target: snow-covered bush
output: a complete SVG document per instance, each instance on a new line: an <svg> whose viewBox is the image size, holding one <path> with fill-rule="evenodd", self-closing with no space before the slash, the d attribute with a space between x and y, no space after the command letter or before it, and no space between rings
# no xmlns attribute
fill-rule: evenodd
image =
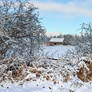
<svg viewBox="0 0 92 92"><path fill-rule="evenodd" d="M86 82L92 81L92 58L88 57L82 57L79 61L79 65L78 63L79 69L77 73L78 78L83 81Z"/></svg>

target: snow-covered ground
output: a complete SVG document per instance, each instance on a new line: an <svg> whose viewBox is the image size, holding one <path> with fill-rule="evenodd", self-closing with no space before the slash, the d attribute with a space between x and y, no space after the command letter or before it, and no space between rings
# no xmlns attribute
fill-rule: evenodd
<svg viewBox="0 0 92 92"><path fill-rule="evenodd" d="M43 47L43 51L41 52L43 56L45 56L50 57L49 58L43 57L42 58L30 63L34 66L32 67L28 67L23 70L26 75L27 73L27 76L22 80L16 81L14 80L12 84L10 81L6 80L0 83L0 92L92 92L92 82L87 82L89 83L83 82L77 77L77 76L76 72L79 66L77 66L83 63L77 61L75 57L73 58L71 58L71 53L70 56L70 61L68 60L67 62L66 58L63 62L61 58L67 54L69 50L69 52L73 52L75 51L75 47L71 46L65 46L61 45L63 46L47 46ZM55 59L48 59L50 58L55 58ZM56 58L58 60L55 60ZM83 57L82 59L84 59Z"/></svg>
<svg viewBox="0 0 92 92"><path fill-rule="evenodd" d="M68 82L62 82L60 77L56 77L58 78L58 81L55 82L57 82L56 84L54 83L50 80L48 80L41 78L34 79L33 81L28 81L24 82L23 86L22 83L23 82L16 82L12 84L9 82L4 82L0 84L0 92L92 92L92 84L88 83L84 83L75 77L73 80L69 80Z"/></svg>
<svg viewBox="0 0 92 92"><path fill-rule="evenodd" d="M44 56L50 58L56 59L60 59L64 56L70 51L70 52L74 52L75 51L75 47L74 46L66 45L59 45L55 46L45 46L41 49L44 50L42 52L42 56Z"/></svg>
<svg viewBox="0 0 92 92"><path fill-rule="evenodd" d="M29 82L24 84L24 85L10 84L7 85L6 88L0 87L0 92L92 92L92 85L87 85L79 88L75 91L69 88L68 85L69 84L64 83L66 84L60 84L62 85L58 84L54 85L53 83L49 82L45 81L47 82L40 82L40 80L39 80L35 82Z"/></svg>

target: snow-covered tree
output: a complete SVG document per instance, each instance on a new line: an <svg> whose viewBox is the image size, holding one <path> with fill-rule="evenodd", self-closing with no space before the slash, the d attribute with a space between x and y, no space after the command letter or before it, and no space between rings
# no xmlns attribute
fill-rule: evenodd
<svg viewBox="0 0 92 92"><path fill-rule="evenodd" d="M1 0L0 3L1 3L0 6L0 28L1 34L3 31L3 35L8 38L9 38L8 42L7 43L8 47L6 51L3 54L3 56L9 58L10 56L14 56L18 55L19 56L26 57L28 59L29 56L30 60L37 55L34 54L38 52L37 51L40 47L41 42L44 40L44 34L45 32L43 26L41 24L40 20L39 13L36 7L34 7L34 5L28 0Z"/></svg>
<svg viewBox="0 0 92 92"><path fill-rule="evenodd" d="M92 54L92 24L91 23L87 24L86 23L82 23L81 26L81 36L78 46L78 51L83 55L88 55Z"/></svg>
<svg viewBox="0 0 92 92"><path fill-rule="evenodd" d="M72 45L73 37L72 35L66 34L68 35L64 35L64 40L63 44L66 45Z"/></svg>

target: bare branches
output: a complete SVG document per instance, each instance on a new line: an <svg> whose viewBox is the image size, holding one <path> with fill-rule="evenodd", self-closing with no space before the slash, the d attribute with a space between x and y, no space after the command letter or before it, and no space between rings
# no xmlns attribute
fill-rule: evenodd
<svg viewBox="0 0 92 92"><path fill-rule="evenodd" d="M15 40L15 42L10 41L8 44L9 44L9 50L8 48L4 54L4 56L9 56L7 57L14 56L16 56L16 54L24 57L30 58L30 60L37 55L34 54L37 53L37 52L40 47L41 41L43 40L44 36L44 29L41 25L41 24L38 11L37 12L37 8L34 7L33 4L31 4L29 0L3 0L1 5L0 6L0 31L4 32L4 36L7 36L11 39ZM11 55L9 52L12 52ZM10 54L10 56L8 55ZM16 42L18 43L15 43Z"/></svg>

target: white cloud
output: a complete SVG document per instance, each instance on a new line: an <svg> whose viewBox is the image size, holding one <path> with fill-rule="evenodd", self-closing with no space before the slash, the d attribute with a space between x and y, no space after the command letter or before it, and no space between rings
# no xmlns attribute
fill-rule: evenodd
<svg viewBox="0 0 92 92"><path fill-rule="evenodd" d="M63 14L65 14L75 16L83 16L92 17L92 11L88 8L82 7L80 3L79 5L81 6L76 5L74 2L65 3L67 4L62 3L48 2L34 2L34 5L40 9L40 10L45 11L57 12ZM85 2L84 1L84 3L85 3ZM88 6L88 3L87 4ZM82 5L83 5L83 4L82 3Z"/></svg>

